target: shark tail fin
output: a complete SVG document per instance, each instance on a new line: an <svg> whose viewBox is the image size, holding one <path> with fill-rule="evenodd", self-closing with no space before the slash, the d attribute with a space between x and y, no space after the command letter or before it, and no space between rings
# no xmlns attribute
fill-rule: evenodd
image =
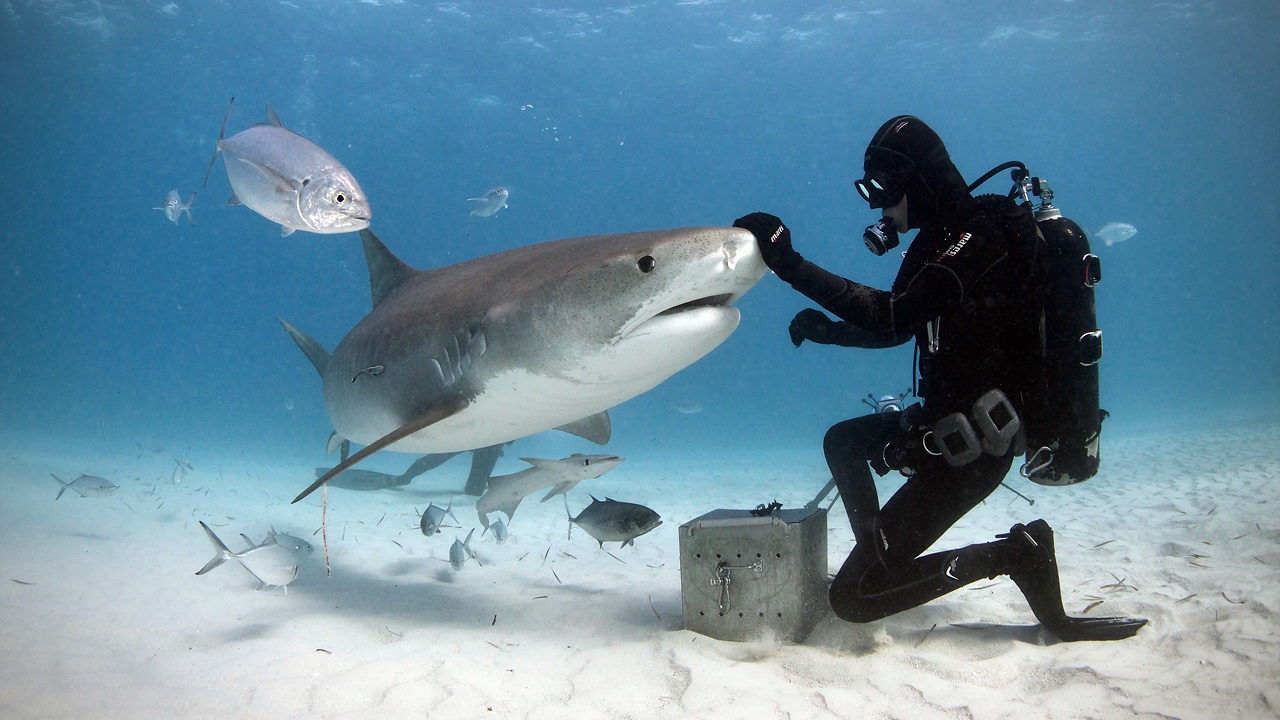
<svg viewBox="0 0 1280 720"><path fill-rule="evenodd" d="M233 556L232 552L229 549L202 520L200 524L217 550L217 555L208 562L196 575L202 575L221 565Z"/></svg>
<svg viewBox="0 0 1280 720"><path fill-rule="evenodd" d="M295 343L312 363L322 378L331 354L321 345L304 332L283 319L277 318L281 325L290 335Z"/></svg>
<svg viewBox="0 0 1280 720"><path fill-rule="evenodd" d="M230 99L220 131L220 134L215 148L215 152L208 166L202 187L207 187L208 178L211 173L212 168L217 156L221 149L220 144L225 137L225 129L231 108L234 101L234 96Z"/></svg>
<svg viewBox="0 0 1280 720"><path fill-rule="evenodd" d="M377 305L401 283L415 271L394 255L376 235L367 229L361 229L360 234L368 267L373 305Z"/></svg>
<svg viewBox="0 0 1280 720"><path fill-rule="evenodd" d="M65 491L70 485L66 483L56 476L51 474L51 478L52 477L59 483L60 487L59 491L55 498L55 501L61 498Z"/></svg>

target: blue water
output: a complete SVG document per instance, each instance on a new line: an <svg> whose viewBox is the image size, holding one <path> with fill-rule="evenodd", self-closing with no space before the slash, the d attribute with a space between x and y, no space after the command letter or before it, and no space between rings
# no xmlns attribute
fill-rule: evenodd
<svg viewBox="0 0 1280 720"><path fill-rule="evenodd" d="M530 243L569 236L730 222L749 211L766 210L784 218L805 256L854 280L886 288L898 268L893 255L875 259L862 248L860 229L877 218L852 192L867 139L888 116L914 113L938 129L967 179L1008 159L1020 159L1055 186L1058 206L1089 231L1113 221L1133 223L1140 232L1126 243L1097 249L1105 266L1097 303L1107 342L1101 377L1110 433L1280 415L1280 173L1280 5L1263 2L714 2L578 3L196 0L120 2L5 0L0 4L0 172L5 222L0 225L0 443L215 445L314 457L329 430L314 372L273 318L286 317L331 348L369 309L366 271L356 235L279 234L278 227L243 207L231 207L221 162L200 189L228 98L235 96L228 134L261 120L268 103L290 127L328 149L355 173L372 202L375 229L408 263L429 268ZM808 446L816 453L828 425L864 411L860 398L911 387L911 352L790 346L786 324L808 301L770 275L740 302L743 324L724 346L653 391L613 410L616 440L642 448ZM466 230L468 199L498 184L511 188L510 207ZM173 225L153 209L170 189L196 191L195 226ZM690 401L705 409L689 416L671 408Z"/></svg>

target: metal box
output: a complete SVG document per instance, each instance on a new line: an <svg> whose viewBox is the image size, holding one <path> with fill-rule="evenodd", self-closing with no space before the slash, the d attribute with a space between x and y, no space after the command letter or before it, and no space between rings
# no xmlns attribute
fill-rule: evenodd
<svg viewBox="0 0 1280 720"><path fill-rule="evenodd" d="M717 639L744 642L770 636L801 643L829 608L827 573L827 512L820 509L775 510L771 515L757 516L746 510L714 510L680 526L679 532L682 603L685 628Z"/></svg>

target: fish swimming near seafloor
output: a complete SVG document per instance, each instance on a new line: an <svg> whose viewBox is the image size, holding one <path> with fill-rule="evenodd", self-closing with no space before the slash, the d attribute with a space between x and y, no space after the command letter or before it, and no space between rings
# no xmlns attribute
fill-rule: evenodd
<svg viewBox="0 0 1280 720"><path fill-rule="evenodd" d="M1138 231L1134 226L1128 223L1118 222L1113 222L1105 225L1096 232L1094 234L1095 239L1102 239L1107 247L1124 241L1136 235Z"/></svg>
<svg viewBox="0 0 1280 720"><path fill-rule="evenodd" d="M163 211L168 219L172 221L175 225L179 224L179 219L182 214L185 213L191 225L195 225L190 209L197 192L192 192L184 204L179 193L176 189L168 192L163 206L154 208L154 209Z"/></svg>
<svg viewBox="0 0 1280 720"><path fill-rule="evenodd" d="M299 558L309 555L314 551L313 546L303 539L287 533L281 533L272 528L266 538L260 543L256 543L250 538L242 533L241 537L249 544L249 550L272 544L280 545Z"/></svg>
<svg viewBox="0 0 1280 720"><path fill-rule="evenodd" d="M501 519L497 519L488 525L482 533L482 537L487 532L492 532L498 544L503 544L509 536L509 532L505 524Z"/></svg>
<svg viewBox="0 0 1280 720"><path fill-rule="evenodd" d="M509 192L505 187L494 187L486 192L480 197L466 199L474 204L469 211L467 229L468 236L471 217L479 217L483 218L492 216L501 209L506 208Z"/></svg>
<svg viewBox="0 0 1280 720"><path fill-rule="evenodd" d="M634 544L634 539L651 531L662 524L660 516L651 509L642 505L617 501L607 498L603 502L592 496L592 503L588 506L575 518L570 511L566 494L565 499L566 512L571 525L576 524L597 540L602 549L605 541L621 541L621 547Z"/></svg>
<svg viewBox="0 0 1280 720"><path fill-rule="evenodd" d="M242 204L282 227L281 236L289 236L296 230L325 234L352 232L368 227L371 214L369 202L354 176L330 154L309 140L285 128L272 108L268 105L266 119L229 138L225 137L226 116L209 169L220 152L224 155L224 165L233 193L228 204Z"/></svg>
<svg viewBox="0 0 1280 720"><path fill-rule="evenodd" d="M442 522L446 516L453 517L456 523L458 520L451 510L452 499L450 499L449 505L444 508L440 508L431 502L428 507L422 514L420 520L420 528L423 535L429 537L441 533Z"/></svg>
<svg viewBox="0 0 1280 720"><path fill-rule="evenodd" d="M495 512L505 512L509 523L521 501L527 496L544 489L551 489L542 499L542 503L558 494L564 494L584 480L599 478L622 462L623 458L613 455L585 455L575 453L569 457L557 460L536 458L520 458L532 466L516 473L490 478L488 490L477 500L476 508L481 524L487 528L489 524L487 514Z"/></svg>
<svg viewBox="0 0 1280 720"><path fill-rule="evenodd" d="M321 375L326 409L338 435L366 445L298 495L300 501L333 476L385 447L399 452L440 453L487 447L555 428L600 442L608 441L607 409L647 391L717 347L737 328L741 313L732 304L760 280L766 269L752 233L738 228L707 227L575 238L531 245L429 271L414 270L396 258L370 230L360 232L370 272L373 309L331 353L291 324L280 322ZM362 368L385 366L383 374L352 379Z"/></svg>
<svg viewBox="0 0 1280 720"><path fill-rule="evenodd" d="M287 547L277 543L261 544L239 553L232 552L203 521L199 522L218 552L196 575L202 575L230 560L235 560L259 581L261 587L277 586L284 587L296 579L298 568L298 555Z"/></svg>
<svg viewBox="0 0 1280 720"><path fill-rule="evenodd" d="M60 499L67 489L71 489L82 497L91 498L107 497L117 490L118 486L101 477L83 474L69 483L62 481L58 476L50 474L61 486L54 500Z"/></svg>
<svg viewBox="0 0 1280 720"><path fill-rule="evenodd" d="M450 548L450 563L455 571L460 570L468 559L475 559L479 565L479 560L470 545L471 538L474 533L474 528L472 528L464 541L460 542L456 538Z"/></svg>

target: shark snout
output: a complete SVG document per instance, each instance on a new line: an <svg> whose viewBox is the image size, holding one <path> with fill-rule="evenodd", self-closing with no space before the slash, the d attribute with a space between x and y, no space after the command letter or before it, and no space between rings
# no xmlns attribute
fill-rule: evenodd
<svg viewBox="0 0 1280 720"><path fill-rule="evenodd" d="M759 255L754 238L748 231L737 233L725 241L721 248L726 268L731 271L736 269L739 262L750 259L752 255Z"/></svg>

